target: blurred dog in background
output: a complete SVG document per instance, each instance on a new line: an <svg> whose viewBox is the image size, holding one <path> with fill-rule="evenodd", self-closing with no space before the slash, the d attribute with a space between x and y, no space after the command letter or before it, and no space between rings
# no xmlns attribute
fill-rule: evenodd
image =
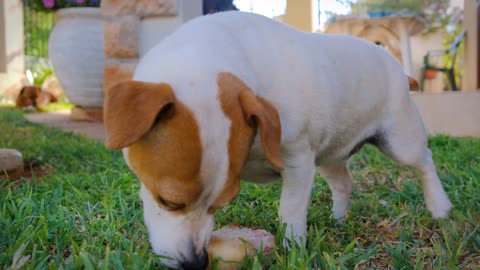
<svg viewBox="0 0 480 270"><path fill-rule="evenodd" d="M39 108L44 106L51 102L57 102L58 99L52 93L42 90L42 88L38 86L24 86L21 90L19 94L16 99L16 108L29 109Z"/></svg>

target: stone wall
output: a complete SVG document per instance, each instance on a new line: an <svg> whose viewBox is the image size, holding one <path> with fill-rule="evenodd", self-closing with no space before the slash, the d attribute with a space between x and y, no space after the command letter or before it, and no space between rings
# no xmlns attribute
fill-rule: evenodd
<svg viewBox="0 0 480 270"><path fill-rule="evenodd" d="M23 28L23 8L21 0L1 0L0 3L0 95L7 95L15 97L24 82L24 51Z"/></svg>
<svg viewBox="0 0 480 270"><path fill-rule="evenodd" d="M448 91L441 93L424 93L412 92L412 98L416 105L423 119L427 130L430 135L445 134L450 136L473 137L480 138L480 114L478 113L480 101L480 91Z"/></svg>

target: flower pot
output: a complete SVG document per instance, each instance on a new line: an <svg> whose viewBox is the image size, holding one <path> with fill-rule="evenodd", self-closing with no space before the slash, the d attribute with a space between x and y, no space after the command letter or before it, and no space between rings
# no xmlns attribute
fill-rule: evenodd
<svg viewBox="0 0 480 270"><path fill-rule="evenodd" d="M437 71L435 70L426 70L425 73L425 77L427 80L431 80L435 78L437 74Z"/></svg>
<svg viewBox="0 0 480 270"><path fill-rule="evenodd" d="M104 66L103 23L101 17L99 8L85 7L75 7L59 9L56 14L56 23L51 33L48 46L49 56L58 79L64 90L66 96L70 102L83 107L103 107L103 80Z"/></svg>
<svg viewBox="0 0 480 270"><path fill-rule="evenodd" d="M370 18L376 18L383 17L383 11L369 11L368 14Z"/></svg>

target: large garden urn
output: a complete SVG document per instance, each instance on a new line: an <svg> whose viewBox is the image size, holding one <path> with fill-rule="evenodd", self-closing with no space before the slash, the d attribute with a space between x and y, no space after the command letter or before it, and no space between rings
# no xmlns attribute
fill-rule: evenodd
<svg viewBox="0 0 480 270"><path fill-rule="evenodd" d="M59 9L56 14L56 23L51 33L48 46L49 56L58 79L64 90L66 96L70 102L76 105L84 107L103 107L103 101L104 47L103 37L103 23L101 17L99 8L87 7L74 7Z"/></svg>

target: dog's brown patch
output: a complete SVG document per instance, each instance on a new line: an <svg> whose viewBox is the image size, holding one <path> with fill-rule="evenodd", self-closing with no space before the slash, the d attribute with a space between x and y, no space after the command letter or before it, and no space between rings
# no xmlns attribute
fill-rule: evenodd
<svg viewBox="0 0 480 270"><path fill-rule="evenodd" d="M176 100L170 85L163 83L150 83L135 81L126 81L118 84L107 90L105 94L104 118L106 131L106 144L109 149L120 149L130 145L140 139L143 135L149 131L154 123L156 118L162 109L173 104Z"/></svg>
<svg viewBox="0 0 480 270"><path fill-rule="evenodd" d="M411 91L420 90L420 87L418 81L413 78L409 76L407 76L408 78L409 86L409 90Z"/></svg>
<svg viewBox="0 0 480 270"><path fill-rule="evenodd" d="M218 75L217 80L219 89L218 96L223 110L227 117L231 120L230 135L228 144L229 164L228 178L225 184L223 191L209 210L211 214L218 208L224 206L236 197L240 190L240 181L241 173L246 161L257 130L256 123L260 128L260 133L263 147L268 159L279 168L284 167L280 158L280 125L278 113L274 107L269 102L262 98L254 95L250 88L240 79L231 73L223 72Z"/></svg>
<svg viewBox="0 0 480 270"><path fill-rule="evenodd" d="M56 102L57 98L52 94L46 91L43 91L40 87L36 86L24 86L17 97L16 102L16 108L24 108L30 106L36 107L36 108L44 106L51 102Z"/></svg>
<svg viewBox="0 0 480 270"><path fill-rule="evenodd" d="M228 146L229 163L228 178L220 195L209 209L209 213L213 213L217 209L224 206L234 199L238 194L240 190L240 180L241 172L247 159L252 144L256 133L256 129L248 125L241 107L239 99L240 93L244 91L251 91L246 84L241 81L232 74L228 73L220 73L217 78L218 88L218 96L223 111L227 117L231 120L230 135Z"/></svg>
<svg viewBox="0 0 480 270"><path fill-rule="evenodd" d="M193 114L185 105L176 100L172 107L173 112L167 117L160 119L156 125L144 136L134 143L129 148L128 155L129 163L136 174L146 187L152 194L159 204L169 210L176 210L169 207L164 203L182 206L178 213L184 213L189 210L194 204L203 190L203 186L200 176L200 171L202 155L202 148L200 140L199 129Z"/></svg>
<svg viewBox="0 0 480 270"><path fill-rule="evenodd" d="M201 193L203 188L200 175L202 152L198 125L191 111L183 104L175 98L172 88L166 83L149 83L134 81L129 81L118 84L107 91L105 107L105 123L107 134L107 147L116 149L129 146L128 157L129 163L135 173L157 201L159 205L169 210L178 210L177 213L183 213L189 210ZM171 205L179 207L170 207Z"/></svg>
<svg viewBox="0 0 480 270"><path fill-rule="evenodd" d="M21 108L31 106L36 106L35 101L41 91L40 87L34 86L24 86L17 97L16 102L16 106L17 108Z"/></svg>
<svg viewBox="0 0 480 270"><path fill-rule="evenodd" d="M278 112L274 106L264 98L257 96L251 91L245 91L240 94L240 103L249 123L254 126L258 125L260 132L260 137L264 153L267 158L280 172L284 167L281 157L281 126Z"/></svg>

